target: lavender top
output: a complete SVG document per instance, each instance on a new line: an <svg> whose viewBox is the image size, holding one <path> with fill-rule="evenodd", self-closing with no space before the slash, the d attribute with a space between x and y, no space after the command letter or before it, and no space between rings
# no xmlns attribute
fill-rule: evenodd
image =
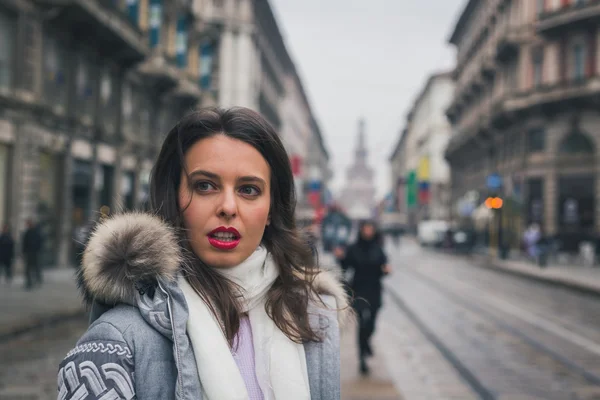
<svg viewBox="0 0 600 400"><path fill-rule="evenodd" d="M234 344L232 354L244 381L250 400L265 400L259 385L256 375L255 364L255 355L253 343L253 338L249 317L245 316L240 319L240 328L234 340Z"/></svg>

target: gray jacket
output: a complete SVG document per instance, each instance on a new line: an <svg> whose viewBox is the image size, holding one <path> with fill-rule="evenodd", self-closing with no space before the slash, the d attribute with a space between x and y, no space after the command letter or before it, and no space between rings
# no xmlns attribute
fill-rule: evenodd
<svg viewBox="0 0 600 400"><path fill-rule="evenodd" d="M79 284L85 300L91 305L91 325L60 365L58 376L58 399L126 399L201 400L201 383L198 376L195 359L186 330L188 314L187 304L177 282L180 265L179 247L173 230L156 217L140 213L122 215L105 222L96 229L86 249L83 266L79 273ZM324 271L318 277L315 287L329 308L312 304L309 308L309 318L314 329L321 333L324 341L304 344L312 400L331 400L340 398L339 322L350 315L344 291L334 276ZM223 384L227 384L228 377L223 376Z"/></svg>

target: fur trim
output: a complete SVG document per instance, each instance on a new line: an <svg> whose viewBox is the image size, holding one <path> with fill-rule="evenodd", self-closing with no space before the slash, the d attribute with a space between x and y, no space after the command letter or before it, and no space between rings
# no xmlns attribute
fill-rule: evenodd
<svg viewBox="0 0 600 400"><path fill-rule="evenodd" d="M323 294L333 296L336 301L336 306L335 304L339 324L342 329L354 322L354 312L351 306L348 294L342 285L340 277L333 270L321 270L316 276L313 282L313 286L317 293L323 295Z"/></svg>
<svg viewBox="0 0 600 400"><path fill-rule="evenodd" d="M119 302L133 303L136 282L151 283L159 279L174 280L180 267L181 255L175 231L158 217L145 213L129 213L115 216L97 225L89 241L83 256L83 264L79 274L79 285L85 299L88 303L95 299L107 304L115 304Z"/></svg>

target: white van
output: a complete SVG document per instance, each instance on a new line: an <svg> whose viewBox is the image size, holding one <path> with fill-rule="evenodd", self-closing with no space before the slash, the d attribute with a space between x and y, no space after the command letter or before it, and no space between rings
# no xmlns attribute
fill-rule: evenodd
<svg viewBox="0 0 600 400"><path fill-rule="evenodd" d="M429 220L420 222L417 228L417 235L419 243L423 246L438 246L442 244L444 240L446 233L449 228L448 222L441 220Z"/></svg>

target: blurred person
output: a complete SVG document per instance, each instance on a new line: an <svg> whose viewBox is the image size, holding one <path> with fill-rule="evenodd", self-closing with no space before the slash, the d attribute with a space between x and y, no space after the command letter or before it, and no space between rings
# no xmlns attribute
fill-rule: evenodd
<svg viewBox="0 0 600 400"><path fill-rule="evenodd" d="M26 225L26 230L23 235L22 242L22 251L25 262L25 289L29 290L43 283L43 276L39 258L43 245L43 239L38 225L31 220L27 220Z"/></svg>
<svg viewBox="0 0 600 400"><path fill-rule="evenodd" d="M386 254L384 253L381 235L373 221L363 221L359 226L359 234L356 242L345 251L338 247L335 253L344 271L352 268L353 272L352 280L349 285L354 297L354 307L358 317L359 325L358 337L360 364L360 373L369 374L366 358L373 355L370 341L375 329L377 315L382 303L382 278L391 271Z"/></svg>
<svg viewBox="0 0 600 400"><path fill-rule="evenodd" d="M167 135L153 170L151 181L151 214L135 213L114 216L99 224L88 242L79 276L80 287L91 309L92 324L60 366L58 378L60 398L76 398L79 388L74 382L86 385L89 400L107 396L144 399L174 399L185 398L219 400L242 399L340 399L339 353L339 319L351 314L343 289L333 275L318 270L309 248L295 225L295 189L289 158L277 134L261 115L244 108L227 109L204 109L186 116Z"/></svg>
<svg viewBox="0 0 600 400"><path fill-rule="evenodd" d="M529 258L535 262L537 261L538 253L538 243L541 238L541 231L539 225L535 223L531 223L528 227L523 234L523 240L526 251Z"/></svg>
<svg viewBox="0 0 600 400"><path fill-rule="evenodd" d="M5 224L0 235L0 265L4 271L6 277L6 281L9 285L12 281L13 273L12 268L14 256L14 248L15 244L9 228L8 224Z"/></svg>

